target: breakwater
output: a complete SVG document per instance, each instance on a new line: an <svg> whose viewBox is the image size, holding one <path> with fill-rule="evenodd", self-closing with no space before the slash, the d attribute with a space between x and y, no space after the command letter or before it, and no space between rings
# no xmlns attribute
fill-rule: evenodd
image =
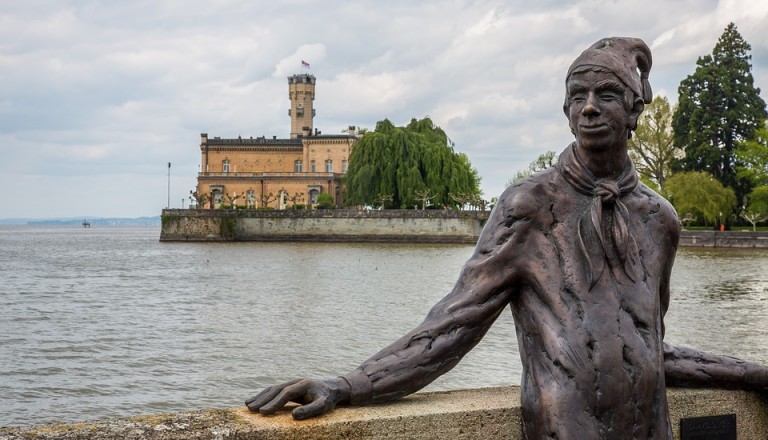
<svg viewBox="0 0 768 440"><path fill-rule="evenodd" d="M735 248L768 248L768 232L736 231L684 231L681 233L680 246L691 247Z"/></svg>
<svg viewBox="0 0 768 440"><path fill-rule="evenodd" d="M167 209L162 211L162 224L160 241L184 241L207 242L215 241L338 242L369 242L454 243L475 244L489 216L490 211L413 210L247 210ZM680 247L747 248L768 248L768 232L734 231L682 231L680 242Z"/></svg>
<svg viewBox="0 0 768 440"><path fill-rule="evenodd" d="M162 211L162 225L160 241L312 241L345 242L475 243L489 215L489 211L415 210L189 210L167 209Z"/></svg>

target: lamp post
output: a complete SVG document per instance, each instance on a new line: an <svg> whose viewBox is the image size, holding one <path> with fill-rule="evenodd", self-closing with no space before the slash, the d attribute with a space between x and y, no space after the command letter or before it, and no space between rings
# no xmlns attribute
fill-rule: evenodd
<svg viewBox="0 0 768 440"><path fill-rule="evenodd" d="M168 173L167 200L167 204L166 209L169 209L170 207L170 176L171 166L171 162L168 162Z"/></svg>

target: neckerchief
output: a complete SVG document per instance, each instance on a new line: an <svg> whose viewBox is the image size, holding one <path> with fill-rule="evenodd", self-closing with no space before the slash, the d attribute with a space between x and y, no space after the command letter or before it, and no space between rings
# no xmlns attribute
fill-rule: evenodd
<svg viewBox="0 0 768 440"><path fill-rule="evenodd" d="M621 264L623 271L631 281L636 281L638 276L637 265L637 246L628 229L629 212L621 199L634 190L638 182L637 174L630 159L621 174L616 180L596 178L592 173L579 159L575 152L575 143L566 148L560 155L557 166L566 181L582 194L592 197L592 201L589 207L582 215L579 221L578 235L580 248L584 255L588 270L588 278L590 289L596 284L602 273L608 253L608 246L613 246ZM603 218L603 207L613 207L611 219ZM603 233L604 227L610 230L611 243L607 241ZM602 222L611 222L606 225Z"/></svg>

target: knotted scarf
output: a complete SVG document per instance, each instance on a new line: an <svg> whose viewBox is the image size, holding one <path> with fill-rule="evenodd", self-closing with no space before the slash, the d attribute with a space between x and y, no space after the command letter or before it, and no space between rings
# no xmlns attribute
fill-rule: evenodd
<svg viewBox="0 0 768 440"><path fill-rule="evenodd" d="M596 178L591 172L579 159L575 152L575 144L571 144L560 156L557 165L565 180L579 192L592 198L589 208L579 218L578 237L579 245L586 261L589 286L591 291L602 274L606 261L611 261L608 257L609 246L615 248L622 270L631 281L636 281L639 275L637 264L638 253L636 243L629 233L628 227L629 213L621 199L634 190L638 182L637 174L632 163L629 159L620 176L615 180ZM604 208L613 207L610 219L602 217ZM603 233L604 227L610 230L610 237L606 238ZM609 223L604 225L604 221Z"/></svg>

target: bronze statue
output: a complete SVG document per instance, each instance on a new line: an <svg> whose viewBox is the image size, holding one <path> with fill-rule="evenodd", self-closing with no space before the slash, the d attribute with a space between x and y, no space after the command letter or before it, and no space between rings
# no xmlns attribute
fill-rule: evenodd
<svg viewBox="0 0 768 440"><path fill-rule="evenodd" d="M271 415L290 401L302 404L293 410L293 418L304 419L329 411L339 404L360 405L388 401L416 392L453 367L470 351L509 304L514 315L522 365L522 411L525 437L531 439L672 438L665 386L719 387L768 390L768 368L729 357L712 355L664 344L664 317L669 304L669 280L679 238L680 225L672 205L639 181L627 151L627 142L645 105L653 99L648 77L652 62L650 50L642 40L631 38L605 38L588 48L571 64L566 77L566 95L563 108L576 140L561 153L557 165L509 187L499 199L469 261L465 265L452 291L434 307L419 326L344 376L323 380L297 380L268 388L246 402L249 410Z"/></svg>

